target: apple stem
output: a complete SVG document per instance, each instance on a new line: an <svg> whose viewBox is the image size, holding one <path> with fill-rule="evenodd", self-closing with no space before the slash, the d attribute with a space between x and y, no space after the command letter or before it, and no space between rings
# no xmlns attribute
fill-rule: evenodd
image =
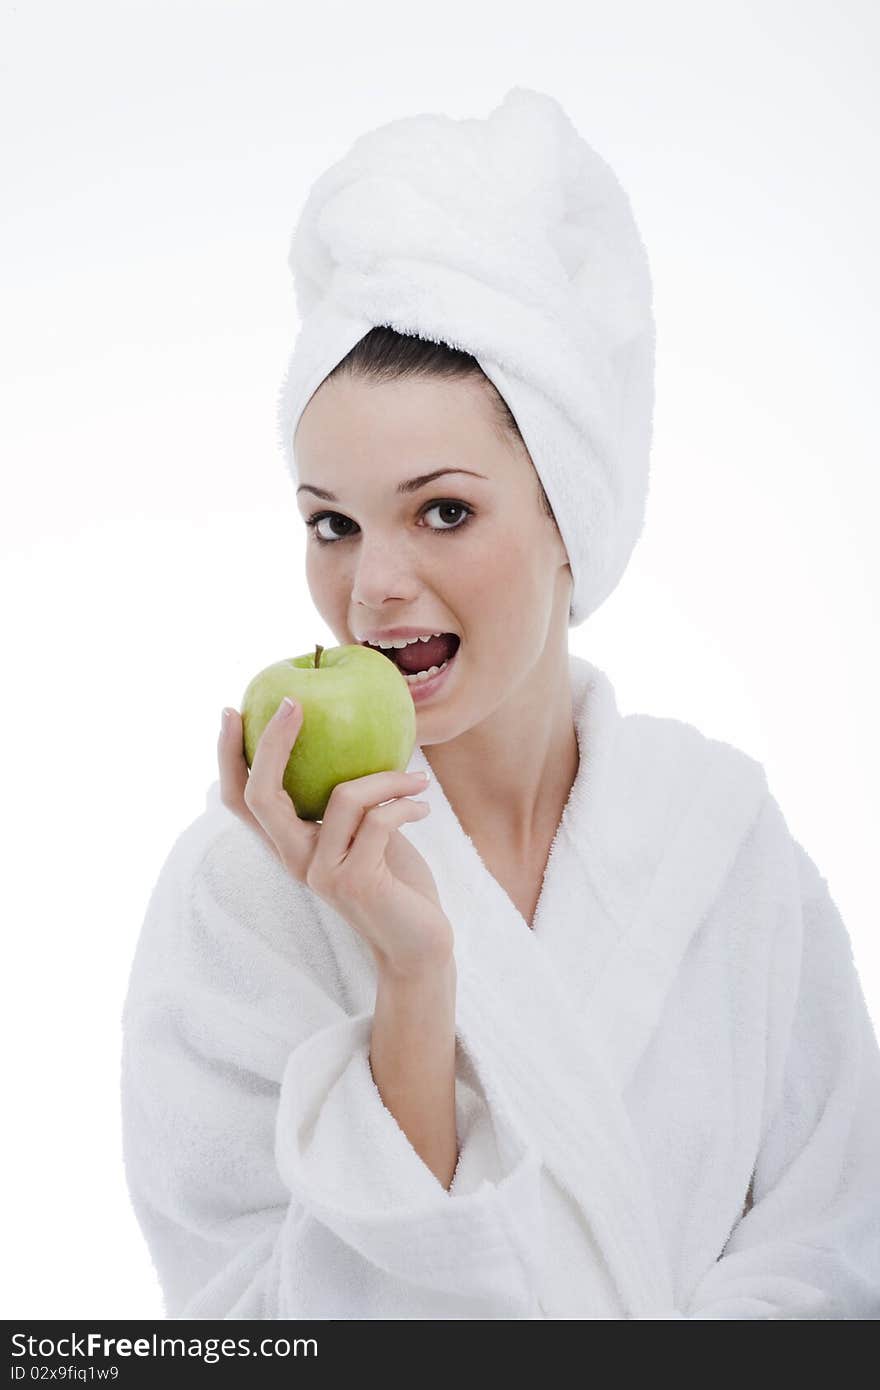
<svg viewBox="0 0 880 1390"><path fill-rule="evenodd" d="M320 658L324 648L320 644L316 644L314 663L314 668L318 670L320 663Z"/></svg>

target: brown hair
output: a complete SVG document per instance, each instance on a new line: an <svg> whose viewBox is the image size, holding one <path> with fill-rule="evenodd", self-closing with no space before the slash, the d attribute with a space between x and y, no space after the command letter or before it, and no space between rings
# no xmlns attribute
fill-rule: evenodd
<svg viewBox="0 0 880 1390"><path fill-rule="evenodd" d="M528 454L516 421L505 400L483 371L475 357L465 351L441 342L430 341L414 335L400 333L388 325L373 327L329 373L326 381L339 374L376 381L388 381L408 377L479 380L487 390L496 425L502 436L511 439ZM556 521L538 473L535 469L540 505L545 514Z"/></svg>

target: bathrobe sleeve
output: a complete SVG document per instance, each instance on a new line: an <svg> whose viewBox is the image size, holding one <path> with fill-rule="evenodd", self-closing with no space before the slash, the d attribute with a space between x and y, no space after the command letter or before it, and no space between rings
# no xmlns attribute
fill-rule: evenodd
<svg viewBox="0 0 880 1390"><path fill-rule="evenodd" d="M735 1226L722 1256L701 1280L688 1307L669 1316L699 1319L874 1319L880 1316L880 1051L855 966L849 936L823 878L804 849L795 842L803 930L785 934L777 949L776 970L769 999L768 1116L752 1180L752 1203Z"/></svg>
<svg viewBox="0 0 880 1390"><path fill-rule="evenodd" d="M456 1039L456 1114L460 1152L454 1180L447 1192L411 1145L375 1086L369 1062L372 1009L350 1015L302 951L272 952L241 908L218 896L208 875L184 873L185 856L171 855L151 898L123 1020L122 1105L125 1168L131 1201L159 1277L166 1316L176 1318L480 1318L536 1318L543 1242L539 1155L487 1095L460 1035ZM289 922L292 941L301 924Z"/></svg>

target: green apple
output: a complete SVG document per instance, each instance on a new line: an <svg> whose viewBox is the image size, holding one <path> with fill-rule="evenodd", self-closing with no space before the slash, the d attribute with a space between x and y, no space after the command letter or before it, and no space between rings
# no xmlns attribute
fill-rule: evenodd
<svg viewBox="0 0 880 1390"><path fill-rule="evenodd" d="M415 706L408 684L396 663L375 649L358 644L325 649L317 644L314 653L279 661L259 672L248 684L241 703L245 758L250 769L260 736L286 694L302 705L303 719L282 779L300 819L321 821L332 790L338 783L381 771L407 769L417 739Z"/></svg>

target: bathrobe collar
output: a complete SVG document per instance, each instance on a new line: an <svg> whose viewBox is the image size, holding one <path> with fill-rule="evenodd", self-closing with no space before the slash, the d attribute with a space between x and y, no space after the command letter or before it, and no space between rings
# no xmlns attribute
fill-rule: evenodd
<svg viewBox="0 0 880 1390"><path fill-rule="evenodd" d="M674 1303L648 1172L622 1095L654 1031L688 944L721 887L766 795L766 777L759 762L679 721L642 715L620 716L611 682L599 668L570 653L573 707L580 754L579 769L549 853L533 930L482 861L434 777L426 793L433 811L426 820L407 827L408 836L429 862L455 935L458 1029L479 1064L480 1078L494 1102L512 1112L556 1179L580 1208L601 1249L627 1318L663 1315ZM574 993L560 958L561 933L577 930L579 904L571 900L573 854L619 929L619 937L585 993ZM429 767L420 747L409 764L413 770Z"/></svg>

